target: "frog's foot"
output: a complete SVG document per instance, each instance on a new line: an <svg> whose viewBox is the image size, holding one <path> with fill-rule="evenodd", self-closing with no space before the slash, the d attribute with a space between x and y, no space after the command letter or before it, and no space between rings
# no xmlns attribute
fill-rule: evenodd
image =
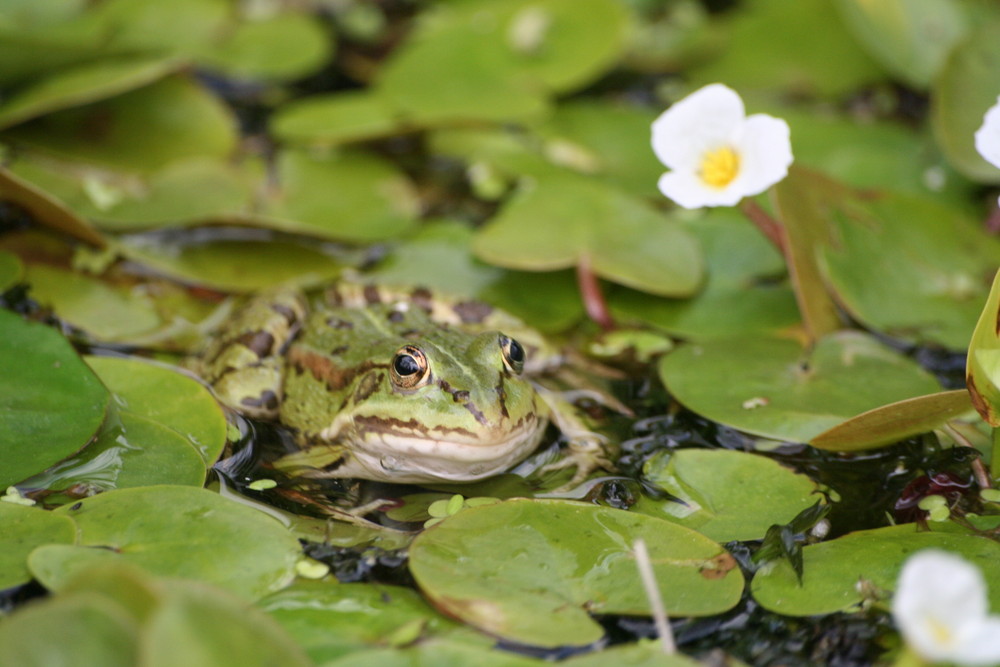
<svg viewBox="0 0 1000 667"><path fill-rule="evenodd" d="M541 468L542 472L554 471L575 466L575 473L570 481L554 491L561 492L574 488L583 482L594 472L600 469L615 473L616 468L608 456L607 438L597 433L589 432L585 434L578 434L571 438L567 446L568 451L564 454L562 458Z"/></svg>

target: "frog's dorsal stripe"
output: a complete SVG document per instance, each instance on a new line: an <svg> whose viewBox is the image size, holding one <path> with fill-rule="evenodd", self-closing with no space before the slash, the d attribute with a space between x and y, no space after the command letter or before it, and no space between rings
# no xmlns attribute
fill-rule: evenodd
<svg viewBox="0 0 1000 667"><path fill-rule="evenodd" d="M302 372L308 371L317 381L324 382L330 391L337 391L347 386L359 376L373 369L388 369L389 363L378 363L368 360L354 366L343 367L336 364L327 356L307 349L300 346L292 346L288 352L288 363L293 367Z"/></svg>

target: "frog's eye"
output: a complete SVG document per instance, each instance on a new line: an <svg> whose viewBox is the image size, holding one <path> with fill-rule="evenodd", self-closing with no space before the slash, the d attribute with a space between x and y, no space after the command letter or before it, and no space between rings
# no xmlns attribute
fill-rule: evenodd
<svg viewBox="0 0 1000 667"><path fill-rule="evenodd" d="M412 389L426 382L430 376L428 361L423 352L417 347L408 345L403 347L397 352L392 361L390 374L393 382L401 388Z"/></svg>
<svg viewBox="0 0 1000 667"><path fill-rule="evenodd" d="M521 373L523 369L525 358L525 353L523 347L515 340L507 336L501 335L499 340L503 355L503 359L506 367L516 373Z"/></svg>

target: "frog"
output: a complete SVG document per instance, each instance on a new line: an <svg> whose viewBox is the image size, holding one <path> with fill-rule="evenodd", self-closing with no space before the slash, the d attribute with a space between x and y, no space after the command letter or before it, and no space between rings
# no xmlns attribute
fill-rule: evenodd
<svg viewBox="0 0 1000 667"><path fill-rule="evenodd" d="M575 466L574 485L599 468L612 469L604 437L588 428L566 399L534 379L563 362L544 337L511 314L478 301L437 297L424 287L404 290L349 283L333 286L311 301L298 288L275 288L253 296L233 314L226 329L213 339L200 357L197 370L223 404L251 418L277 421L294 432L298 449L275 461L275 467L295 477L344 478L411 484L475 481L503 473L536 451L550 422L554 422L568 437L568 455L550 468Z"/></svg>

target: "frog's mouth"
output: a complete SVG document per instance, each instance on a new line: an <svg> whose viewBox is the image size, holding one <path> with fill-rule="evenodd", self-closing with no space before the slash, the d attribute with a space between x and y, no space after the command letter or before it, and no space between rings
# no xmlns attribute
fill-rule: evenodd
<svg viewBox="0 0 1000 667"><path fill-rule="evenodd" d="M336 470L336 476L405 483L415 483L439 481L475 481L503 472L522 460L538 447L548 421L531 413L500 433L493 432L475 433L463 429L429 428L414 421L354 419L360 437L352 444L350 455Z"/></svg>

